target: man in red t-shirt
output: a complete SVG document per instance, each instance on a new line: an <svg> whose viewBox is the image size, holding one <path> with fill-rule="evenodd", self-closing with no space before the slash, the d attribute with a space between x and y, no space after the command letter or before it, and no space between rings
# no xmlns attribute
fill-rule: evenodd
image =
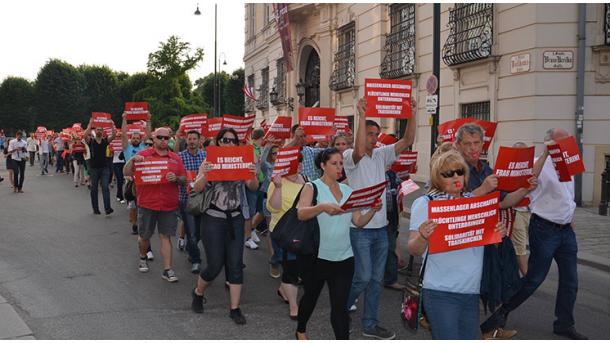
<svg viewBox="0 0 610 343"><path fill-rule="evenodd" d="M142 150L127 162L124 168L124 176L133 176L135 163L149 160L162 161L167 161L167 172L161 181L137 185L138 224L139 236L138 240L140 261L139 262L139 272L148 272L149 268L146 259L146 253L150 243L150 239L157 226L159 234L161 254L163 258L164 268L162 278L170 282L179 281L171 267L171 238L176 232L179 203L178 192L178 185L186 185L186 172L180 156L169 150L168 145L170 134L167 128L158 128L153 135L153 147Z"/></svg>

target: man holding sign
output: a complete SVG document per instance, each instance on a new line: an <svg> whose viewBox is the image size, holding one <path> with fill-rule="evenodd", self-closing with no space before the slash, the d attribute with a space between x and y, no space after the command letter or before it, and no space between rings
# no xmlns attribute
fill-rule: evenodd
<svg viewBox="0 0 610 343"><path fill-rule="evenodd" d="M355 270L353 282L348 301L349 306L353 305L362 292L364 292L364 311L362 319L363 335L367 337L390 339L395 338L395 333L379 326L377 315L388 250L386 203L385 188L382 197L382 210L376 213L370 222L361 229L353 228L349 231L355 258ZM404 136L394 144L375 149L380 130L379 125L374 121L365 119L366 101L363 97L358 104L358 124L354 149L348 149L343 153L345 170L349 184L353 189L360 189L370 187L386 181L385 174L386 168L396 161L398 155L409 147L414 141L416 125L415 118L416 108L415 101L411 102L413 115L409 121Z"/></svg>
<svg viewBox="0 0 610 343"><path fill-rule="evenodd" d="M109 142L114 139L116 131L113 126L111 136L107 138L104 137L104 126L95 126L93 123L93 118L90 118L88 125L85 131L85 139L89 147L90 155L88 170L91 180L90 187L91 203L94 214L100 214L99 205L98 192L99 184L101 183L104 208L107 216L114 212L110 204L110 194L109 190L110 172L106 152ZM92 138L92 128L96 130Z"/></svg>
<svg viewBox="0 0 610 343"><path fill-rule="evenodd" d="M574 181L561 182L549 156L549 145L553 145L556 141L570 137L564 129L552 129L547 131L545 138L546 149L534 165L534 174L538 176L539 186L529 194L531 213L529 228L530 256L528 270L520 290L505 303L485 322L481 326L481 331L489 332L502 327L506 324L508 314L519 306L531 296L544 281L548 273L553 260L557 263L560 276L555 310L556 320L553 324L553 332L558 335L574 339L588 339L575 330L574 309L578 287L577 260L577 241L571 224L576 206L574 199Z"/></svg>
<svg viewBox="0 0 610 343"><path fill-rule="evenodd" d="M179 203L178 198L178 185L186 185L186 174L184 166L179 156L169 150L168 143L171 133L165 128L159 128L154 133L154 148L141 151L127 162L124 168L124 175L131 177L136 176L139 232L139 272L149 272L146 254L150 244L150 240L157 226L159 234L161 254L163 258L164 270L161 277L170 282L179 281L172 268L171 237L176 234ZM138 164L138 176L134 173Z"/></svg>

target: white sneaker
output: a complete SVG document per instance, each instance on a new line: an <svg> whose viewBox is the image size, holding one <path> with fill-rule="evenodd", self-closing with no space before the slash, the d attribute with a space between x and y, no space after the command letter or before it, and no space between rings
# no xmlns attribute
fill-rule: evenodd
<svg viewBox="0 0 610 343"><path fill-rule="evenodd" d="M184 251L186 246L186 240L183 238L179 238L178 241L177 246L179 251Z"/></svg>
<svg viewBox="0 0 610 343"><path fill-rule="evenodd" d="M255 242L253 243L259 243L260 241L260 239L257 234L255 229L252 229L250 238Z"/></svg>
<svg viewBox="0 0 610 343"><path fill-rule="evenodd" d="M152 252L153 251L148 251L146 255L147 256L147 260L151 260L150 261L154 260L154 256Z"/></svg>
<svg viewBox="0 0 610 343"><path fill-rule="evenodd" d="M254 250L258 249L258 245L251 239L249 239L245 242L244 246L248 248Z"/></svg>
<svg viewBox="0 0 610 343"><path fill-rule="evenodd" d="M146 260L144 260L140 259L138 269L139 271L144 273L149 271L149 268Z"/></svg>

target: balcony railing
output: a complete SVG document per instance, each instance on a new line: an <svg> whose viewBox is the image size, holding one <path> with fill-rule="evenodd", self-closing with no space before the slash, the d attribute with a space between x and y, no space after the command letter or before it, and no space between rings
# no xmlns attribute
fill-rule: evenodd
<svg viewBox="0 0 610 343"><path fill-rule="evenodd" d="M604 24L605 44L610 46L610 4L604 4L604 18L605 16Z"/></svg>
<svg viewBox="0 0 610 343"><path fill-rule="evenodd" d="M330 79L329 88L334 91L353 87L355 83L355 27L354 23L352 23L339 30L339 45L335 55L333 72Z"/></svg>
<svg viewBox="0 0 610 343"><path fill-rule="evenodd" d="M451 9L449 15L449 23L450 33L443 48L443 61L450 66L461 64L485 58L491 55L493 40L493 4L477 3L470 4L455 4L455 8Z"/></svg>
<svg viewBox="0 0 610 343"><path fill-rule="evenodd" d="M385 54L380 69L380 77L388 79L409 75L415 72L415 4L395 4L390 7L391 31L386 37L384 50Z"/></svg>

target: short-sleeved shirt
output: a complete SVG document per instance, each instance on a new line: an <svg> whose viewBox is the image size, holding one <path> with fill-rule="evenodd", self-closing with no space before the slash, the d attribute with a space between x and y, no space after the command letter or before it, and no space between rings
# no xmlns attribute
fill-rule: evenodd
<svg viewBox="0 0 610 343"><path fill-rule="evenodd" d="M89 162L89 166L92 168L103 168L108 166L108 159L106 156L106 150L109 144L107 138L102 138L100 144L96 140L92 138L88 144L90 149L91 156Z"/></svg>
<svg viewBox="0 0 610 343"><path fill-rule="evenodd" d="M374 149L371 156L365 153L357 164L354 163L353 156L353 149L348 149L343 153L344 159L344 167L347 177L350 186L355 190L373 186L386 181L386 167L392 164L397 158L394 145L387 145L382 147ZM388 223L386 209L387 209L385 189L382 198L382 209L376 212L371 221L363 228L384 228Z"/></svg>
<svg viewBox="0 0 610 343"><path fill-rule="evenodd" d="M272 195L275 189L275 184L271 182L268 187L267 191L268 197L266 204L267 208L271 214L271 219L269 223L269 231L272 233L277 223L280 219L292 206L298 194L304 185L297 183L291 181L286 178L281 178L282 186L280 190L281 194L281 209L274 209L270 204L271 195Z"/></svg>
<svg viewBox="0 0 610 343"><path fill-rule="evenodd" d="M343 214L332 216L322 211L317 217L320 230L320 240L318 252L318 258L330 261L342 261L353 256L350 237L350 232L352 213L348 212ZM340 205L344 204L352 193L352 189L343 183L339 183L342 197L338 203L329 188L320 178L312 182L316 185L318 192L317 203L331 203Z"/></svg>
<svg viewBox="0 0 610 343"><path fill-rule="evenodd" d="M198 172L200 166L205 159L206 153L198 148L197 154L193 155L188 152L188 150L180 151L179 155L184 165L186 171ZM179 198L181 205L185 205L187 200L187 187L184 185L179 185Z"/></svg>
<svg viewBox="0 0 610 343"><path fill-rule="evenodd" d="M25 140L21 139L21 140L14 139L9 142L9 145L8 150L16 150L11 154L12 160L16 161L20 161L25 158L27 154L21 150L25 148L27 144Z"/></svg>
<svg viewBox="0 0 610 343"><path fill-rule="evenodd" d="M55 150L58 151L63 151L64 149L64 144L63 140L59 137L58 137L54 140Z"/></svg>
<svg viewBox="0 0 610 343"><path fill-rule="evenodd" d="M572 222L573 217L576 206L574 199L574 184L573 180L568 182L560 182L550 157L548 157L544 164L541 172L538 178L538 187L529 193L531 212L545 219L558 224L567 224Z"/></svg>
<svg viewBox="0 0 610 343"><path fill-rule="evenodd" d="M135 155L146 148L145 142L141 142L138 146L133 146L132 144L128 144L126 148L123 151L125 162L127 162Z"/></svg>
<svg viewBox="0 0 610 343"><path fill-rule="evenodd" d="M302 173L307 176L308 179L312 181L318 179L321 175L319 169L315 165L315 158L320 152L324 150L323 148L314 148L307 146L303 146L301 152L303 158L301 163L302 165Z"/></svg>
<svg viewBox="0 0 610 343"><path fill-rule="evenodd" d="M467 294L479 294L483 265L484 247L473 247L464 249L428 255L423 284L423 288L440 291ZM420 225L428 219L428 205L429 201L428 197L424 195L415 200L411 208L410 231L418 231ZM432 198L438 200L445 199L449 199L449 195L444 194ZM468 198L471 194L464 194Z"/></svg>
<svg viewBox="0 0 610 343"><path fill-rule="evenodd" d="M178 185L174 181L162 184L141 186L137 186L137 206L155 211L172 211L178 209ZM178 155L170 151L164 156L159 155L154 148L141 150L137 155L146 157L164 158L168 160L168 164L169 172L173 172L178 178L186 175L183 163Z"/></svg>

